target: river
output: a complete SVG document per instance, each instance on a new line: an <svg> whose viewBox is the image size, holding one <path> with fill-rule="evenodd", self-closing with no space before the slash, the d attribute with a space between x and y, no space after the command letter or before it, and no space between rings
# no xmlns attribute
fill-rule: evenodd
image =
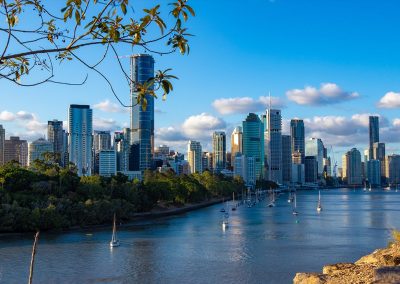
<svg viewBox="0 0 400 284"><path fill-rule="evenodd" d="M292 206L286 193L281 195L273 208L268 208L266 200L251 208L243 206L230 213L229 226L224 232L221 225L222 216L220 212L221 204L186 213L182 215L141 222L134 225L119 228L118 235L122 246L110 250L111 228L86 230L63 233L41 233L36 260L33 283L253 283L291 283L296 272L320 271L324 264L340 262L352 262L377 248L386 246L390 238L390 229L400 227L400 192L376 190L369 191L347 189L321 190L323 210L319 215L316 211L318 191L302 191L297 193L297 209L300 213L297 217L292 214ZM24 235L4 235L0 237L0 283L27 283L33 233Z"/></svg>

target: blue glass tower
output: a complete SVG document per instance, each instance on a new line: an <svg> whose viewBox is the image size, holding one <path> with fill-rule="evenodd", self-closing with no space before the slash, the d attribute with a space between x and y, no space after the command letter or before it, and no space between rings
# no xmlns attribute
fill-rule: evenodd
<svg viewBox="0 0 400 284"><path fill-rule="evenodd" d="M263 123L257 115L251 112L247 117L245 121L243 121L243 154L247 157L253 157L255 161L255 173L256 179L261 179L263 174L264 162L264 128Z"/></svg>
<svg viewBox="0 0 400 284"><path fill-rule="evenodd" d="M138 157L134 157L139 163L139 170L143 171L151 168L153 152L154 150L154 97L148 95L146 96L147 102L147 108L144 110L141 105L136 105L137 98L136 83L142 84L150 78L154 77L154 60L152 56L147 54L139 54L131 56L131 102L132 106L131 111L131 139L130 143L139 145L139 151L136 151Z"/></svg>

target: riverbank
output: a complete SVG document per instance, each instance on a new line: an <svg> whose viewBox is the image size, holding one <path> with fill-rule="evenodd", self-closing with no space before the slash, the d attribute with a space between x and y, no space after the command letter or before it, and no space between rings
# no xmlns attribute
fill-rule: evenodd
<svg viewBox="0 0 400 284"><path fill-rule="evenodd" d="M323 267L322 273L297 273L293 281L294 284L363 284L370 283L379 284L383 283L388 284L400 283L400 243L397 242L392 244L387 248L375 250L373 253L362 257L354 263L340 263L329 265Z"/></svg>

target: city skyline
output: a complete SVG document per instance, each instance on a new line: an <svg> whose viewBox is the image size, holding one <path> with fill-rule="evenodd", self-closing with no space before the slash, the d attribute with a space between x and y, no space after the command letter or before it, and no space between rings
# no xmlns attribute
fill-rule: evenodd
<svg viewBox="0 0 400 284"><path fill-rule="evenodd" d="M249 112L264 113L268 103L267 94L270 90L273 96L272 107L282 110L283 125L282 134L288 134L288 121L292 118L304 119L307 139L311 137L321 138L328 147L333 144L337 161L340 156L354 146L361 150L368 147L368 115L380 114L381 133L380 140L386 143L386 153L399 152L400 116L396 113L400 104L400 91L397 80L400 74L398 49L400 45L398 31L386 28L396 24L394 11L398 10L399 4L394 1L376 4L357 1L353 3L339 3L332 1L323 4L316 1L277 1L253 2L263 16L261 21L244 15L252 9L234 3L226 8L226 19L223 23L215 15L216 11L222 8L223 3L193 3L199 17L195 17L191 29L196 36L192 39L190 56L182 58L178 54L164 57L155 56L157 69L172 67L174 72L180 79L174 82L174 91L165 102L155 100L155 145L166 144L183 153L190 138L201 142L205 150L211 151L211 138L213 131L225 131L228 135L238 125ZM103 80L94 74L89 74L88 82L80 87L49 85L27 88L21 88L3 81L3 103L0 112L0 122L7 129L6 136L17 136L32 141L46 134L46 120L56 119L63 120L65 128L68 104L88 104L93 108L94 116L93 128L97 130L120 130L124 127L129 127L129 110L120 106L114 98ZM246 29L246 37L256 39L255 43L244 43L229 31L229 25L234 23L238 11L243 11L243 19L248 20L253 29ZM129 88L120 86L121 74L112 74L111 79L119 97L129 103ZM64 66L60 76L70 76L74 72L74 62ZM207 46L205 37L215 38L218 46ZM351 13L353 7L360 6L365 11L362 15ZM50 108L43 101L53 102L56 95L57 103ZM323 12L327 4L332 12L326 16ZM121 59L124 65L129 71L129 59ZM204 62L215 62L211 68L204 66ZM210 87L206 90L201 88L205 80ZM341 21L333 21L335 15L340 15ZM319 26L312 25L314 20L320 22ZM139 49L125 54L143 52Z"/></svg>

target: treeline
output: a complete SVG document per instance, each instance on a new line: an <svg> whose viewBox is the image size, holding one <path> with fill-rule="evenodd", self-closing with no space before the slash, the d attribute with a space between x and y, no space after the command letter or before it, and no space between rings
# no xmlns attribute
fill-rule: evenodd
<svg viewBox="0 0 400 284"><path fill-rule="evenodd" d="M97 176L79 177L76 168L72 164L65 168L61 168L54 162L36 160L30 170L20 167L18 163L9 163L0 168L0 232L21 232L38 230L64 229L76 226L84 226L111 223L114 213L116 213L119 219L127 221L132 218L134 213L147 212L160 205L166 206L170 205L179 206L189 203L196 203L206 201L214 197L231 196L233 192L240 192L245 188L242 179L232 179L206 172L199 174L177 176L172 172L165 173L145 172L142 183L137 180L129 181L125 175L119 174L109 178Z"/></svg>

